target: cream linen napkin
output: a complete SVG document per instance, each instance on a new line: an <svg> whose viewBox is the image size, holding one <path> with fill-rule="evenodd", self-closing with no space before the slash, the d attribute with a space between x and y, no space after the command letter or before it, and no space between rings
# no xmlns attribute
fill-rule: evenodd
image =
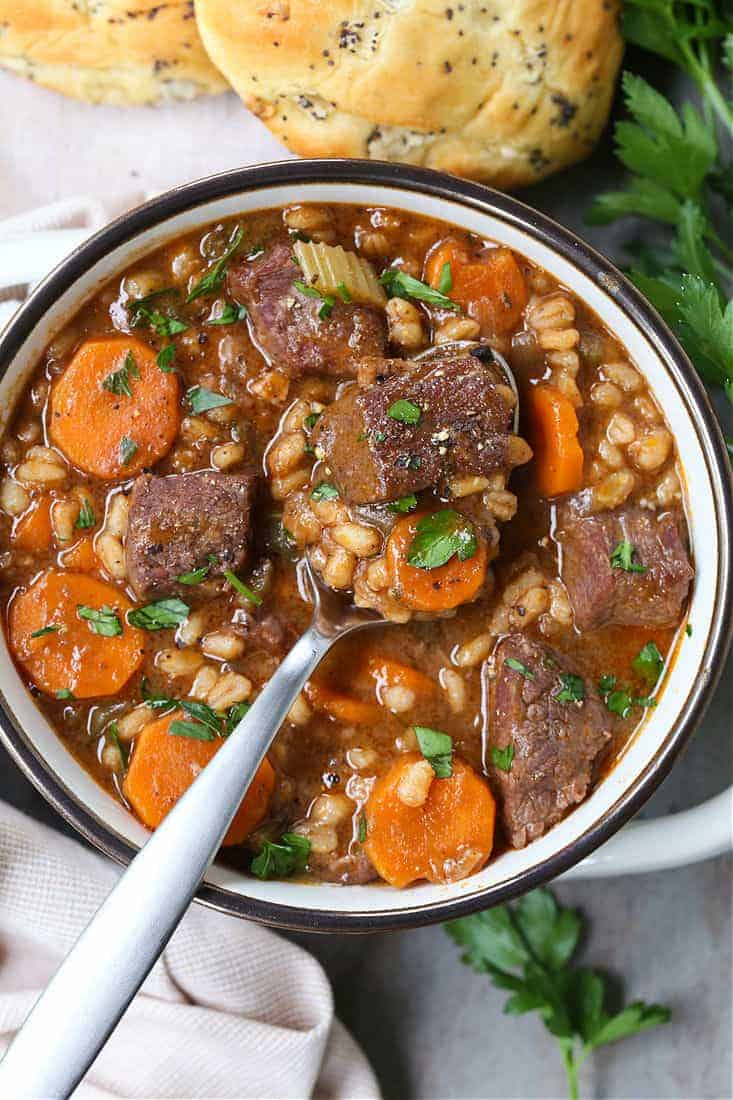
<svg viewBox="0 0 733 1100"><path fill-rule="evenodd" d="M369 1100L380 1097L377 1082L359 1047L335 1017L331 989L321 966L305 951L261 927L194 905L75 1096L79 1100L101 1100L108 1097L182 1100L316 1098L324 1100ZM0 1049L4 1050L53 973L120 874L118 867L0 803ZM72 199L0 222L0 255L3 241L27 240L53 229L81 228L92 233L115 214L143 200L138 195L122 198L111 207L89 198ZM0 291L0 329L25 295L24 285ZM104 958L99 959L99 980L104 982Z"/></svg>

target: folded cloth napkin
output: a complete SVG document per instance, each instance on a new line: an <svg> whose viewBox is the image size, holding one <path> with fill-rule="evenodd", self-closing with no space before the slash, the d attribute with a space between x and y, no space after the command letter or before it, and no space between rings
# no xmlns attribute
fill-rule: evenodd
<svg viewBox="0 0 733 1100"><path fill-rule="evenodd" d="M194 904L116 1030L75 1095L75 1100L102 1100L106 1098L231 1098L321 1098L325 1100L369 1100L380 1097L377 1082L359 1047L335 1017L331 989L321 966L306 951L265 929ZM48 980L121 873L118 867L0 802L0 1051L6 1048ZM104 958L99 959L99 980L104 981Z"/></svg>
<svg viewBox="0 0 733 1100"><path fill-rule="evenodd" d="M335 1017L331 989L321 966L305 951L261 927L194 905L74 1097L80 1100L99 1100L109 1097L207 1100L211 1098L322 1098L326 1100L369 1100L380 1097L377 1082L359 1047ZM116 866L0 803L0 1051L6 1048L48 980L121 873ZM103 204L94 198L74 198L0 222L0 244L50 230L79 228L91 234L116 214L139 203L145 196L137 193ZM27 292L24 285L0 290L0 329ZM104 980L104 959L99 960L100 980ZM49 258L49 268L61 257Z"/></svg>

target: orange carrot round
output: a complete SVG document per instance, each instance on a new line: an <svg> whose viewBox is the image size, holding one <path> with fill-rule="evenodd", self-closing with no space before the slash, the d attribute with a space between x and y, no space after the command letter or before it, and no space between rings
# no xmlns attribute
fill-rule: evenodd
<svg viewBox="0 0 733 1100"><path fill-rule="evenodd" d="M429 696L436 690L436 682L418 670L387 657L372 656L367 659L368 674L375 680L377 699L380 705L384 705L384 692L388 689L394 687L401 687L412 691L417 698Z"/></svg>
<svg viewBox="0 0 733 1100"><path fill-rule="evenodd" d="M524 398L524 410L528 418L529 434L534 454L533 465L537 487L543 496L550 497L575 491L581 487L583 478L584 455L578 439L579 424L575 410L569 399L556 388L546 383L540 383L529 388Z"/></svg>
<svg viewBox="0 0 733 1100"><path fill-rule="evenodd" d="M386 544L386 559L394 594L405 606L414 610L434 613L454 608L475 598L485 580L488 562L486 541L477 534L477 549L473 557L461 561L456 555L443 565L433 569L420 569L408 563L407 558L410 547L417 531L417 524L427 513L422 512L400 518L392 530Z"/></svg>
<svg viewBox="0 0 733 1100"><path fill-rule="evenodd" d="M142 823L154 830L222 745L224 740L201 741L169 733L172 721L186 718L180 710L147 724L136 738L128 769L123 782L123 794ZM275 785L275 772L266 758L260 766L242 801L223 842L225 846L242 843L265 817Z"/></svg>
<svg viewBox="0 0 733 1100"><path fill-rule="evenodd" d="M320 681L312 680L306 683L304 691L309 702L314 708L327 714L335 720L354 725L372 725L381 718L380 709L372 703L364 702L352 696L342 693Z"/></svg>
<svg viewBox="0 0 733 1100"><path fill-rule="evenodd" d="M410 767L423 759L417 752L403 756L377 781L366 806L367 832L364 851L382 878L392 886L403 887L419 879L441 884L465 877L484 865L492 851L495 817L495 801L486 783L464 762L454 757L451 777L432 780L425 803L418 807L405 805L398 796L398 786Z"/></svg>
<svg viewBox="0 0 733 1100"><path fill-rule="evenodd" d="M18 594L10 605L8 622L10 644L15 656L38 688L50 695L71 692L75 698L89 698L114 694L128 681L144 660L145 633L127 624L125 617L132 604L117 588L81 573L50 570L39 577L26 589ZM92 622L79 616L80 606L96 610L109 609L122 626L122 633L111 636L94 633Z"/></svg>
<svg viewBox="0 0 733 1100"><path fill-rule="evenodd" d="M159 370L154 350L137 338L120 336L87 341L77 352L53 388L50 403L49 429L52 442L63 452L72 464L85 472L107 479L132 477L164 456L172 445L180 425L179 386L177 375ZM118 391L129 388L130 394Z"/></svg>
<svg viewBox="0 0 733 1100"><path fill-rule="evenodd" d="M15 547L35 553L43 553L49 549L52 539L51 506L54 499L48 494L44 494L32 502L28 508L15 520L11 534L11 541Z"/></svg>
<svg viewBox="0 0 733 1100"><path fill-rule="evenodd" d="M525 279L511 250L503 247L494 248L483 253L480 258L471 259L466 247L450 237L441 242L430 252L425 264L425 279L431 286L438 288L445 264L450 263L452 287L447 292L449 297L480 323L483 336L506 333L517 326L527 302L527 292Z"/></svg>
<svg viewBox="0 0 733 1100"><path fill-rule="evenodd" d="M61 552L58 557L59 564L64 568L84 573L92 572L99 568L99 562L94 549L94 538L88 535L81 538L69 548Z"/></svg>

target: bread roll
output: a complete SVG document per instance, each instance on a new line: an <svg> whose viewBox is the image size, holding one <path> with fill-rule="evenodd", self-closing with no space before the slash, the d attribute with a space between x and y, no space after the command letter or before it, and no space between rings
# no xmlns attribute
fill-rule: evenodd
<svg viewBox="0 0 733 1100"><path fill-rule="evenodd" d="M424 165L509 188L535 181L588 155L606 121L622 52L616 0L299 0L195 0L198 27L209 55L252 111L295 152L309 156L369 157Z"/></svg>
<svg viewBox="0 0 733 1100"><path fill-rule="evenodd" d="M94 103L123 104L153 104L225 91L227 83L208 59L197 32L192 0L174 0L168 3L151 0L0 0L0 66L56 91Z"/></svg>

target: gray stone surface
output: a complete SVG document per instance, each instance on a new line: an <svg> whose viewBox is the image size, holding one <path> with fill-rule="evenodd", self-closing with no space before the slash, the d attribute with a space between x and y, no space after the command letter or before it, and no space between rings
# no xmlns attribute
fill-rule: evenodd
<svg viewBox="0 0 733 1100"><path fill-rule="evenodd" d="M668 1026L598 1053L583 1069L584 1097L668 1100L715 1100L733 1095L731 919L731 860L723 859L656 875L556 884L559 899L584 909L592 927L583 957L625 980L627 995L670 1003L674 1016ZM458 953L441 928L432 928L367 937L295 937L321 959L333 982L338 1010L373 1062L387 1097L395 1099L558 1098L566 1092L554 1042L534 1018L508 1018L501 1013L504 996L459 963ZM0 158L0 216L89 189L89 164L94 166L94 186L102 195L129 186L153 189L254 159L251 133L233 96L150 112L98 110L57 97L0 73L0 95L8 108ZM690 806L726 787L733 775L733 663L729 662L714 706L686 753L644 812L664 813ZM614 183L620 175L606 144L589 162L523 195L617 260L630 226L588 229L581 221L588 195ZM4 754L0 754L0 797L59 828L64 828ZM255 153L261 158L280 155L274 142L265 137ZM733 429L731 406L721 404L729 434ZM186 138L174 144L173 132Z"/></svg>

